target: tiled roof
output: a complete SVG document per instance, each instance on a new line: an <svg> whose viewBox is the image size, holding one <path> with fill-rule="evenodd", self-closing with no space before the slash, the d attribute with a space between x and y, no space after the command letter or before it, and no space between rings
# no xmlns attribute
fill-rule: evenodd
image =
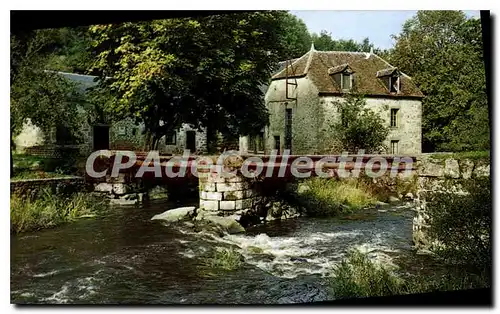
<svg viewBox="0 0 500 314"><path fill-rule="evenodd" d="M380 77L392 75L393 73L397 71L397 68L393 67L385 69L378 71L377 72L377 77Z"/></svg>
<svg viewBox="0 0 500 314"><path fill-rule="evenodd" d="M328 69L328 74L330 75L338 73L340 73L346 70L349 66L348 64L344 64L336 66L335 66Z"/></svg>
<svg viewBox="0 0 500 314"><path fill-rule="evenodd" d="M300 58L295 60L292 65L288 67L288 77L298 77L307 76L316 86L320 93L327 93L338 94L342 93L341 88L337 84L329 73L329 69L337 70L347 64L354 73L354 84L358 92L370 96L390 96L399 97L404 96L419 97L423 97L422 93L408 76L403 74L400 78L401 80L401 90L398 94L390 93L388 88L381 79L377 77L377 72L389 69L396 69L377 55L360 52L351 52L335 51L327 52L311 50ZM284 79L286 75L285 69L271 77L273 80Z"/></svg>

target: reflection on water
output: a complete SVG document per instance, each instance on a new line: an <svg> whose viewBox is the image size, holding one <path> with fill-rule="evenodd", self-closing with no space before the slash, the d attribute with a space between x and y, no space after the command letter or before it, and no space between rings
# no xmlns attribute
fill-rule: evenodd
<svg viewBox="0 0 500 314"><path fill-rule="evenodd" d="M196 233L182 224L165 225L149 219L154 215L179 204L158 203L148 208L123 207L114 209L108 216L97 219L83 220L54 229L11 237L11 302L17 303L178 303L182 304L211 303L266 304L308 302L333 299L327 286L329 272L350 248L359 248L375 259L387 263L411 249L411 227L412 211L402 206L389 208L386 213L373 210L360 214L328 219L298 218L286 221L277 221L251 229L244 235L230 235L220 238L207 233ZM202 276L199 266L215 248L221 246L233 246L245 257L244 268L231 272L222 272L210 277Z"/></svg>

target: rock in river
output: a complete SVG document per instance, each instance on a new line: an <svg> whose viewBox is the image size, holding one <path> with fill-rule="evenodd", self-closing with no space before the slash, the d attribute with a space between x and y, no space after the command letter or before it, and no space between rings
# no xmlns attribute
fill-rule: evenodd
<svg viewBox="0 0 500 314"><path fill-rule="evenodd" d="M203 219L219 227L225 231L230 234L238 233L242 233L246 230L234 219L230 217L211 216L207 216Z"/></svg>
<svg viewBox="0 0 500 314"><path fill-rule="evenodd" d="M389 196L389 203L395 203L400 201L399 199L393 196Z"/></svg>
<svg viewBox="0 0 500 314"><path fill-rule="evenodd" d="M151 220L161 220L169 222L174 222L186 219L190 219L194 214L195 210L194 206L190 207L182 207L174 209L168 210L160 214L158 214L152 217Z"/></svg>

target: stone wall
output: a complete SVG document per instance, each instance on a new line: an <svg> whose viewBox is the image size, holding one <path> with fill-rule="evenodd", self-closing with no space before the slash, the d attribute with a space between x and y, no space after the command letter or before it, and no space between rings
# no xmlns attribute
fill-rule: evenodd
<svg viewBox="0 0 500 314"><path fill-rule="evenodd" d="M221 213L224 216L229 216L235 214L241 214L252 209L256 200L253 188L253 182L240 174L230 178L225 178L215 174L211 174L199 178L200 204L200 209L205 211Z"/></svg>
<svg viewBox="0 0 500 314"><path fill-rule="evenodd" d="M16 194L22 196L34 196L44 189L50 189L54 193L63 193L67 194L85 190L86 186L83 177L65 177L61 178L32 179L15 180L11 180L10 185L10 189L11 195Z"/></svg>
<svg viewBox="0 0 500 314"><path fill-rule="evenodd" d="M416 213L413 222L413 241L416 248L426 250L432 247L435 243L428 235L426 230L430 227L431 221L429 216L426 212L426 193L455 193L459 194L464 193L460 186L460 180L473 178L475 177L490 176L490 160L485 158L475 159L454 157L454 154L422 154L417 161L417 176L418 180L417 184Z"/></svg>
<svg viewBox="0 0 500 314"><path fill-rule="evenodd" d="M286 80L276 80L271 82L265 97L266 106L269 112L269 125L265 131L265 143L266 153L270 153L275 147L275 136L280 136L280 151L285 150L285 119L286 109L292 109L292 154L312 154L316 153L316 146L318 130L318 126L321 122L318 113L319 104L318 91L314 84L306 77L297 79L298 86L289 85L289 97L297 99L293 100L286 99Z"/></svg>
<svg viewBox="0 0 500 314"><path fill-rule="evenodd" d="M335 144L331 142L334 130L329 127L334 120L339 118L336 103L344 98L337 96L319 96L317 88L307 77L297 79L297 87L289 85L289 97L297 99L286 99L286 80L280 80L272 81L265 96L265 103L270 115L269 124L265 131L265 153L269 154L275 147L275 136L280 136L280 151L284 151L285 139L285 109L292 109L292 154L298 155L303 154L320 154L341 153L331 151ZM399 154L415 155L421 153L421 145L422 141L421 132L422 109L421 100L378 98L366 97L367 107L380 114L385 123L390 127L390 115L391 109L399 109L399 126L391 129L385 144L390 148L390 141L395 140L399 141ZM248 139L245 137L240 140L240 150L243 154L248 151Z"/></svg>
<svg viewBox="0 0 500 314"><path fill-rule="evenodd" d="M46 157L56 157L56 151L58 147L70 146L78 148L81 155L87 155L91 153L93 148L93 128L87 121L86 117L83 116L82 123L78 132L81 137L80 143L75 143L71 145L56 145L55 133L46 135L37 127L28 122L24 125L22 130L19 135L15 137L16 151ZM111 150L125 150L140 151L144 149L145 142L144 127L142 124L137 125L132 119L129 118L112 123L109 129L109 145ZM176 131L176 145L167 145L164 136L159 143L158 150L163 154L182 154L186 146L186 131L196 131L196 152L191 153L204 154L207 150L207 140L205 131L200 131L186 124L184 124L180 129Z"/></svg>
<svg viewBox="0 0 500 314"><path fill-rule="evenodd" d="M398 154L411 155L421 154L422 137L421 132L422 109L420 100L393 99L375 98L366 97L366 107L372 110L379 115L390 129L389 135L384 143L389 150L384 153L390 153L390 144L393 139L399 141L399 150ZM323 114L322 125L319 137L322 148L318 149L324 153L331 153L330 149L331 145L329 141L332 137L332 131L329 126L333 123L335 119L340 119L340 115L337 109L337 103L344 100L342 97L334 97L330 96L326 97L321 97L320 103L324 111L318 111L318 114ZM398 115L399 125L396 127L390 127L390 117L391 109L399 109Z"/></svg>
<svg viewBox="0 0 500 314"><path fill-rule="evenodd" d="M117 121L110 126L109 131L109 135L110 149L115 150L129 150L136 151L143 150L145 143L145 136L143 135L144 127L143 125L137 125L131 118L127 118L122 120ZM92 143L92 137L86 140Z"/></svg>

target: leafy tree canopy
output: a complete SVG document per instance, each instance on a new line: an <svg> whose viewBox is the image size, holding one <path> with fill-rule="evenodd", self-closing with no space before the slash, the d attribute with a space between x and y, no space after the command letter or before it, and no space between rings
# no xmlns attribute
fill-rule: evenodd
<svg viewBox="0 0 500 314"><path fill-rule="evenodd" d="M319 34L313 33L311 37L314 43L315 49L321 51L342 51L365 52L369 52L371 48L375 48L373 44L366 38L361 42L357 42L351 39L347 40L343 39L336 40L332 38L332 34L324 30Z"/></svg>
<svg viewBox="0 0 500 314"><path fill-rule="evenodd" d="M100 73L101 85L109 90L112 96L108 98L108 103L118 117L132 116L145 123L146 130L158 138L185 123L228 134L248 134L260 130L268 121L267 112L262 100L263 94L260 87L268 82L269 76L281 56L294 53L284 35L291 19L288 13L280 11L268 11L192 18L174 19L112 25L92 26L90 30L95 58L94 69ZM104 81L105 76L112 78Z"/></svg>
<svg viewBox="0 0 500 314"><path fill-rule="evenodd" d="M51 71L46 71L46 64L52 56L57 39L57 34L52 30L39 30L21 34L11 35L11 135L14 135L21 130L23 124L28 119L47 133L54 127L63 124L76 130L78 123L75 119L77 110L75 103L81 101L80 95L77 94L74 84L68 81L61 76Z"/></svg>
<svg viewBox="0 0 500 314"><path fill-rule="evenodd" d="M416 16L406 21L400 34L394 37L396 41L396 45L389 55L391 63L412 77L415 82L426 96L423 102L423 134L424 150L430 151L441 150L457 151L466 150L480 150L489 149L489 121L482 42L481 25L478 19L467 19L464 13L460 11L419 11Z"/></svg>

